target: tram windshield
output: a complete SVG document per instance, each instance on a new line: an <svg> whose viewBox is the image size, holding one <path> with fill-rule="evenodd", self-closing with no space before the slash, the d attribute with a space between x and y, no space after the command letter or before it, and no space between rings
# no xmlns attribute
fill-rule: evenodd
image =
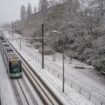
<svg viewBox="0 0 105 105"><path fill-rule="evenodd" d="M19 62L12 62L11 66L12 70L12 73L16 73L21 72L21 63Z"/></svg>

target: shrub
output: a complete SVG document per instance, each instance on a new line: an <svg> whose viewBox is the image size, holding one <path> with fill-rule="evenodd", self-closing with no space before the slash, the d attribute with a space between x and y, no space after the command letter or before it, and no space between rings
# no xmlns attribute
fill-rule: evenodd
<svg viewBox="0 0 105 105"><path fill-rule="evenodd" d="M100 60L99 62L94 65L97 70L101 72L105 72L105 60Z"/></svg>

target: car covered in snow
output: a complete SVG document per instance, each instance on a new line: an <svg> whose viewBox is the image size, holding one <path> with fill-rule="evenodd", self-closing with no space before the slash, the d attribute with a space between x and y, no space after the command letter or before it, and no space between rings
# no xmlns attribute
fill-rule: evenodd
<svg viewBox="0 0 105 105"><path fill-rule="evenodd" d="M28 48L29 47L31 47L33 46L29 43L27 43Z"/></svg>
<svg viewBox="0 0 105 105"><path fill-rule="evenodd" d="M76 64L75 63L74 68L83 69L85 68L83 64Z"/></svg>
<svg viewBox="0 0 105 105"><path fill-rule="evenodd" d="M44 47L44 54L48 55L52 54L55 54L55 51L49 47ZM42 53L42 48L39 48L39 53Z"/></svg>
<svg viewBox="0 0 105 105"><path fill-rule="evenodd" d="M37 49L38 49L43 45L39 42L36 42L32 45Z"/></svg>

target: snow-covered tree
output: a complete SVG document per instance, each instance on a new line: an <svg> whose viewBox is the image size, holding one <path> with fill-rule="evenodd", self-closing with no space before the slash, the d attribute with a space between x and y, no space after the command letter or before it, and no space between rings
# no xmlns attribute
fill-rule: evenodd
<svg viewBox="0 0 105 105"><path fill-rule="evenodd" d="M92 1L90 7L91 5L91 10L93 10L95 15L94 18L97 18L99 23L102 24L104 24L103 21L105 22L104 20L105 18L105 0L94 0Z"/></svg>
<svg viewBox="0 0 105 105"><path fill-rule="evenodd" d="M34 13L36 13L37 12L36 5L34 8Z"/></svg>
<svg viewBox="0 0 105 105"><path fill-rule="evenodd" d="M32 13L32 10L31 5L32 4L28 3L27 12L27 16L30 17Z"/></svg>
<svg viewBox="0 0 105 105"><path fill-rule="evenodd" d="M49 3L49 7L51 7L57 4L57 0L50 0Z"/></svg>
<svg viewBox="0 0 105 105"><path fill-rule="evenodd" d="M99 5L100 13L100 17L102 20L104 15L104 11L105 3L104 5L105 1L105 0L99 0Z"/></svg>
<svg viewBox="0 0 105 105"><path fill-rule="evenodd" d="M25 6L23 4L21 7L21 15L20 13L21 17L21 20L25 20L26 18L26 13Z"/></svg>
<svg viewBox="0 0 105 105"><path fill-rule="evenodd" d="M40 0L39 5L39 11L45 12L48 7L48 1L46 0Z"/></svg>

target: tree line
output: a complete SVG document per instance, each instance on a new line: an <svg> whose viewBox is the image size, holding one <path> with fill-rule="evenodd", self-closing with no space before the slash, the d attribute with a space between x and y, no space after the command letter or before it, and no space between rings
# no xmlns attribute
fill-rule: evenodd
<svg viewBox="0 0 105 105"><path fill-rule="evenodd" d="M21 15L20 13L21 17L20 15L22 21L23 20L24 20L28 17L32 15L32 8L30 3L28 3L27 11L24 5L21 6Z"/></svg>
<svg viewBox="0 0 105 105"><path fill-rule="evenodd" d="M28 3L28 6L26 10L26 8L23 4L21 7L21 15L20 13L21 20L25 20L26 18L31 16L32 14L37 12L40 11L42 11L44 13L45 10L46 12L46 9L55 5L59 3L59 4L64 2L67 0L48 0L50 1L46 0L40 0L39 3L39 5L37 9L35 5L34 10L34 12L32 13L32 7L30 3Z"/></svg>

